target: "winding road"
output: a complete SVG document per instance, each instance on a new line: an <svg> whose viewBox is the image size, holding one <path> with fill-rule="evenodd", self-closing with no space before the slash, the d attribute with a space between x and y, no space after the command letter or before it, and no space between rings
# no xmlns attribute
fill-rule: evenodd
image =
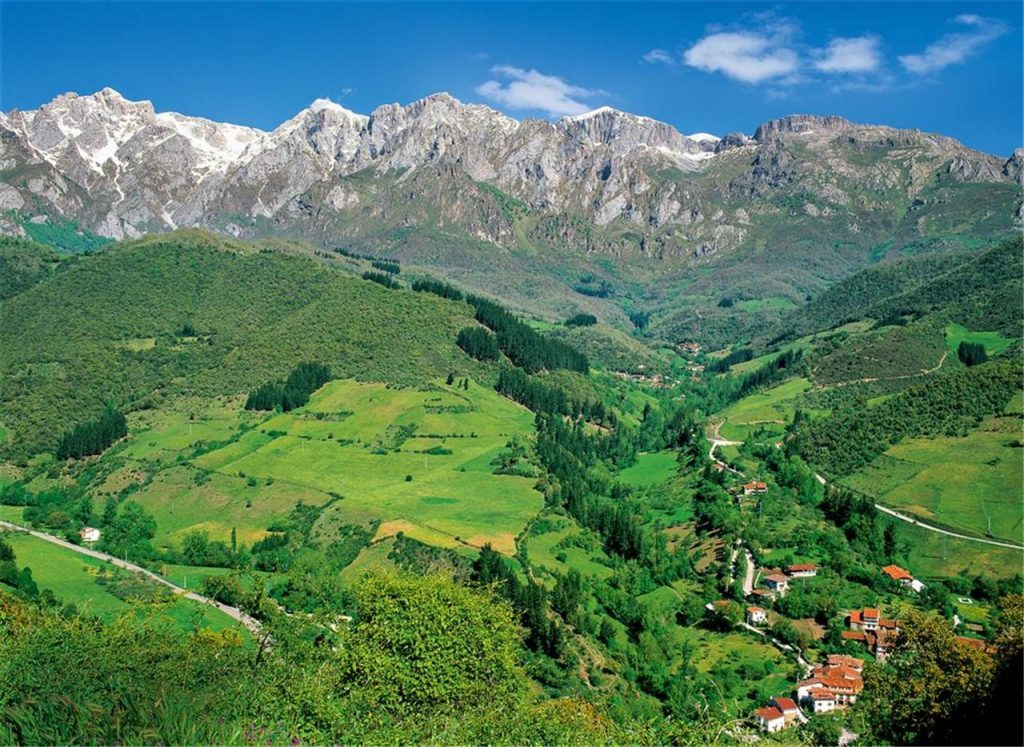
<svg viewBox="0 0 1024 747"><path fill-rule="evenodd" d="M105 553L77 545L52 535L15 524L11 522L0 520L0 531L10 531L23 532L37 538L90 557L105 561L123 569L143 575L171 589L186 599L214 607L243 625L255 635L260 632L260 625L258 621L237 608L226 605L215 600L180 587L147 569Z"/></svg>
<svg viewBox="0 0 1024 747"><path fill-rule="evenodd" d="M933 526L920 521L908 515L899 512L878 503L873 503L874 507L879 511L889 516L933 532L964 540L1017 550L1024 550L1023 545L970 536ZM821 475L816 473L815 476L820 484L825 485L829 482Z"/></svg>

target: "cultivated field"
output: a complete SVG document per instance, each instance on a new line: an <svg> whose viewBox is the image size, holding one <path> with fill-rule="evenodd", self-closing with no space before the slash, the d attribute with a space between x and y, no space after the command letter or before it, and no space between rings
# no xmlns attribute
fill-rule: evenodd
<svg viewBox="0 0 1024 747"><path fill-rule="evenodd" d="M401 532L427 543L444 546L481 546L488 542L503 552L514 553L514 538L543 504L532 477L496 475L493 461L511 438L531 435L533 416L529 411L472 382L468 389L440 384L426 389L398 389L347 380L327 383L303 409L269 416L251 430L240 431L228 421L209 436L235 436L218 447L161 471L133 497L155 514L161 538L175 542L188 530L206 530L213 538L226 539L234 527L240 541L253 541L300 501L310 505L329 505L322 518L325 522L363 524L379 519L378 539ZM177 448L181 424L139 439L153 451L172 441ZM129 447L125 456L142 457Z"/></svg>

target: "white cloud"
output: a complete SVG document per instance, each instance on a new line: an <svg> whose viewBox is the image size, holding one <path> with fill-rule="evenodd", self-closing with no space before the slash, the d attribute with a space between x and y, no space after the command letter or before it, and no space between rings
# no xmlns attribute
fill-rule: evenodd
<svg viewBox="0 0 1024 747"><path fill-rule="evenodd" d="M881 66L882 61L879 47L880 41L878 37L869 35L858 37L838 37L831 40L825 49L816 51L815 68L824 73L867 73L877 71Z"/></svg>
<svg viewBox="0 0 1024 747"><path fill-rule="evenodd" d="M546 75L534 70L527 70L510 66L495 66L492 71L498 79L489 80L476 88L476 92L487 99L511 109L538 110L553 116L574 115L584 113L592 108L579 100L599 95L604 92L571 84L556 76Z"/></svg>
<svg viewBox="0 0 1024 747"><path fill-rule="evenodd" d="M965 31L944 35L925 49L922 53L900 56L899 61L908 72L921 75L939 71L951 65L962 62L987 44L1006 33L1009 29L1000 21L971 14L956 16L952 21L967 27Z"/></svg>
<svg viewBox="0 0 1024 747"><path fill-rule="evenodd" d="M643 60L648 63L671 65L675 64L675 58L666 51L662 49L656 48L651 50L643 56Z"/></svg>
<svg viewBox="0 0 1024 747"><path fill-rule="evenodd" d="M788 46L787 34L774 33L766 34L745 31L713 33L701 39L683 54L685 64L707 72L719 72L742 82L753 84L769 81L782 82L797 72L800 66L800 56Z"/></svg>

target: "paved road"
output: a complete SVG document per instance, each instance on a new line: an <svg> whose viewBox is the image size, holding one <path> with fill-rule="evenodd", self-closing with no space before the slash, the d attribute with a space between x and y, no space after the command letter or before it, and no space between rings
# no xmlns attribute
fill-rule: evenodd
<svg viewBox="0 0 1024 747"><path fill-rule="evenodd" d="M214 607L245 626L255 635L260 631L259 622L237 608L226 605L212 599L180 587L147 569L102 552L80 546L46 533L38 531L9 522L0 520L0 530L25 532L35 537L81 554L105 561L124 569L144 575L158 583L170 588L187 599Z"/></svg>
<svg viewBox="0 0 1024 747"><path fill-rule="evenodd" d="M875 503L874 507L879 511L892 517L930 531L968 541L1017 550L1024 550L1024 545L970 536L954 532L930 525L880 504ZM816 473L815 478L823 485L827 484L827 479Z"/></svg>
<svg viewBox="0 0 1024 747"><path fill-rule="evenodd" d="M964 535L926 524L906 515L893 510L880 504L875 503L875 508L881 512L893 517L920 527L927 530L956 538L990 545L1018 550L1024 550L1024 546L1018 544L1010 543Z"/></svg>
<svg viewBox="0 0 1024 747"><path fill-rule="evenodd" d="M748 548L744 548L744 552L746 561L746 568L745 577L743 583L743 590L745 595L748 596L752 594L754 588L755 576L755 568L754 559Z"/></svg>

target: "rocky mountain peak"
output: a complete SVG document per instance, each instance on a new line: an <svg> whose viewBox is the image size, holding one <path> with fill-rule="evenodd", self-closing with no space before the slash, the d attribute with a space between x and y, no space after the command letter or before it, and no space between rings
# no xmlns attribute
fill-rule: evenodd
<svg viewBox="0 0 1024 747"><path fill-rule="evenodd" d="M844 118L836 116L824 116L799 114L768 121L760 126L756 131L753 139L760 143L774 139L784 134L808 134L838 132L855 127L854 123Z"/></svg>

